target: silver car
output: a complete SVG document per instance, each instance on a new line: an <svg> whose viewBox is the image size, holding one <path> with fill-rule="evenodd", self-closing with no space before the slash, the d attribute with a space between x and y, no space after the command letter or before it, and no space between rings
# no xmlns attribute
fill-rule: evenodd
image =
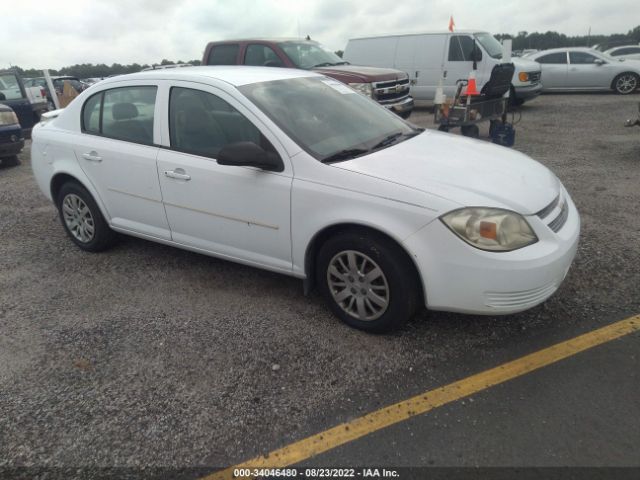
<svg viewBox="0 0 640 480"><path fill-rule="evenodd" d="M525 57L540 63L542 70L543 91L589 91L612 90L620 94L629 94L637 90L640 85L640 60L620 60L593 49L587 48L574 47L572 48L563 48L540 51Z"/></svg>
<svg viewBox="0 0 640 480"><path fill-rule="evenodd" d="M604 51L604 53L615 58L620 59L631 59L640 60L640 45L625 45L623 46L618 46Z"/></svg>

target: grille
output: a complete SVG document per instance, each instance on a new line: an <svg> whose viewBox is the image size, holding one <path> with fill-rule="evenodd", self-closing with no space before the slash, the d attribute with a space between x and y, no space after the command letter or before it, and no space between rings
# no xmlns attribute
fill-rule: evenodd
<svg viewBox="0 0 640 480"><path fill-rule="evenodd" d="M409 80L407 77L406 79L386 81L373 83L374 95L374 99L381 103L392 103L408 97L410 87Z"/></svg>
<svg viewBox="0 0 640 480"><path fill-rule="evenodd" d="M560 198L559 194L548 206L544 208L536 214L539 218L543 219L545 218L555 209L559 202Z"/></svg>
<svg viewBox="0 0 640 480"><path fill-rule="evenodd" d="M550 204L536 214L539 218L543 219L547 218L559 205L560 211L556 217L548 223L548 227L553 231L557 233L563 227L567 220L569 212L568 202L559 195L550 203Z"/></svg>
<svg viewBox="0 0 640 480"><path fill-rule="evenodd" d="M556 233L563 227L567 220L569 211L568 204L566 201L562 205L560 214L553 220L547 225Z"/></svg>
<svg viewBox="0 0 640 480"><path fill-rule="evenodd" d="M543 301L553 294L557 288L558 282L554 281L540 287L528 290L515 292L485 292L485 303L487 306L499 309L502 308L523 308L534 305Z"/></svg>
<svg viewBox="0 0 640 480"><path fill-rule="evenodd" d="M532 83L536 83L540 81L541 77L541 72L539 71L537 72L529 72L529 78L531 82Z"/></svg>

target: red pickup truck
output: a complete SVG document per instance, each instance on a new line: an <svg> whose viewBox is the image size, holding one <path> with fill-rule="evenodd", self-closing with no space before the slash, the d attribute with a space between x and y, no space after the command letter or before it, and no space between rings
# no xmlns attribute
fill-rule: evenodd
<svg viewBox="0 0 640 480"><path fill-rule="evenodd" d="M350 65L334 53L324 48L315 41L295 39L247 39L215 42L210 42L205 49L201 65L242 65L297 68L318 72L347 84L362 94L371 98L404 118L408 118L413 109L414 103L409 93L409 78L406 73L394 69L367 67Z"/></svg>

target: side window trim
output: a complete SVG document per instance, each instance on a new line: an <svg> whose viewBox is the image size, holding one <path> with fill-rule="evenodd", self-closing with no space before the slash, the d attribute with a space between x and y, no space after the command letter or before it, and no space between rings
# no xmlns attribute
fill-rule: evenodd
<svg viewBox="0 0 640 480"><path fill-rule="evenodd" d="M139 85L135 84L133 85L119 86L105 89L92 95L86 100L84 102L81 109L81 133L135 144L139 145L155 147L161 147L161 145L155 143L155 139L156 117L155 113L158 107L158 101L159 85L153 85L145 84ZM104 134L103 129L104 101L106 93L114 90L128 88L143 88L148 87L155 88L156 92L154 103L154 117L151 143L147 143L136 141L129 139L116 137ZM100 96L99 123L98 132L95 132L87 130L85 124L85 109L89 100L99 95Z"/></svg>

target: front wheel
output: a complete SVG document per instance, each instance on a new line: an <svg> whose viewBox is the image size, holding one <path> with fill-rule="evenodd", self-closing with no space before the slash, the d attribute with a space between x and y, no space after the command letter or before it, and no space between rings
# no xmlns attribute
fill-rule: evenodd
<svg viewBox="0 0 640 480"><path fill-rule="evenodd" d="M405 252L388 239L373 232L352 231L343 233L328 240L320 249L317 260L317 284L334 314L348 325L369 332L383 332L397 329L415 314L420 296L414 267Z"/></svg>
<svg viewBox="0 0 640 480"><path fill-rule="evenodd" d="M90 193L82 186L74 182L69 182L62 186L58 195L57 204L61 221L65 230L73 242L82 249L91 252L98 252L106 249L114 243L117 234L111 230Z"/></svg>
<svg viewBox="0 0 640 480"><path fill-rule="evenodd" d="M634 73L630 72L626 72L619 75L615 78L613 84L613 88L615 92L622 95L626 95L631 93L635 91L638 87L639 83L639 77Z"/></svg>
<svg viewBox="0 0 640 480"><path fill-rule="evenodd" d="M18 156L16 155L12 155L14 156L4 157L0 158L0 163L4 166L16 166L20 164L20 161Z"/></svg>

